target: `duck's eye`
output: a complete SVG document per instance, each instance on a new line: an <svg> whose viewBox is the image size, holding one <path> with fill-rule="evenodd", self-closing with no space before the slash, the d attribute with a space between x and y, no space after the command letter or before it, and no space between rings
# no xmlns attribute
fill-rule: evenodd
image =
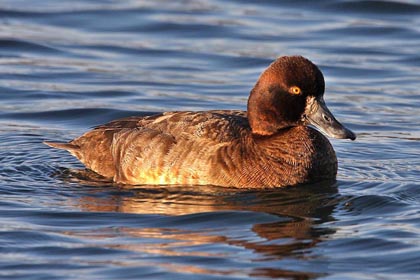
<svg viewBox="0 0 420 280"><path fill-rule="evenodd" d="M300 88L296 86L292 86L289 90L289 91L291 94L295 94L296 95L301 94L301 90Z"/></svg>

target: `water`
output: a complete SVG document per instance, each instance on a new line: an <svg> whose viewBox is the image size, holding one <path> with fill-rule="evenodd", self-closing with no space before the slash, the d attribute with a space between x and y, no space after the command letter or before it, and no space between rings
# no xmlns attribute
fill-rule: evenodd
<svg viewBox="0 0 420 280"><path fill-rule="evenodd" d="M419 279L420 267L420 166L420 2L412 0L388 1L345 1L341 0L301 1L120 1L114 0L58 1L2 0L0 8L0 278L7 279L258 279L275 278L298 279ZM80 163L65 152L51 149L40 143L44 140L70 140L94 126L116 118L149 112L179 110L244 109L249 91L263 69L278 55L301 54L313 60L324 72L327 85L326 101L336 116L358 134L357 141L332 140L339 159L338 183L291 189L253 191L218 188L143 186L132 189L85 179Z"/></svg>

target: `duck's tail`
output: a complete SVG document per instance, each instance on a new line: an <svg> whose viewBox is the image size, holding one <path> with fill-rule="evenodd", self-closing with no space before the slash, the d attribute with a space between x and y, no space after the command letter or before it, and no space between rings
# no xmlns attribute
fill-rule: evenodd
<svg viewBox="0 0 420 280"><path fill-rule="evenodd" d="M47 145L53 148L62 149L67 151L78 159L89 169L107 178L112 179L115 174L115 165L112 156L111 152L106 149L107 145L97 145L94 143L88 143L88 145L84 145L83 141L79 141L80 144L75 144L77 143L77 139L66 143L44 141L43 144Z"/></svg>
<svg viewBox="0 0 420 280"><path fill-rule="evenodd" d="M52 142L44 141L43 144L45 144L51 147L59 149L63 149L69 151L69 152L73 152L80 149L81 148L77 145L72 144L70 143L66 143Z"/></svg>

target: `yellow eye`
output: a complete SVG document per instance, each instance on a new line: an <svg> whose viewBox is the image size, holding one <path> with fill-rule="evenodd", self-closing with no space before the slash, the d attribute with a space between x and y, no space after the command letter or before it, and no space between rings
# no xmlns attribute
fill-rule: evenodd
<svg viewBox="0 0 420 280"><path fill-rule="evenodd" d="M291 94L295 94L296 95L301 94L301 90L300 88L296 86L292 86L289 90L289 91Z"/></svg>

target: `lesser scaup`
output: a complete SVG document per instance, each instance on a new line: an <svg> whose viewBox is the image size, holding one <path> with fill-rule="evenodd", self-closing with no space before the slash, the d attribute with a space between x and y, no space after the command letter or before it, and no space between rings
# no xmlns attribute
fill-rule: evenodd
<svg viewBox="0 0 420 280"><path fill-rule="evenodd" d="M179 184L212 185L247 188L279 187L335 179L337 171L337 160L333 148L325 136L309 125L314 126L331 137L355 139L355 134L338 122L328 109L323 98L325 85L322 73L312 62L302 56L285 56L277 59L261 74L248 99L248 112L227 110L196 112L168 112L145 117L132 117L116 120L100 126L67 143L44 142L49 146L66 150L76 157L88 168L117 183L137 185L142 184Z"/></svg>

